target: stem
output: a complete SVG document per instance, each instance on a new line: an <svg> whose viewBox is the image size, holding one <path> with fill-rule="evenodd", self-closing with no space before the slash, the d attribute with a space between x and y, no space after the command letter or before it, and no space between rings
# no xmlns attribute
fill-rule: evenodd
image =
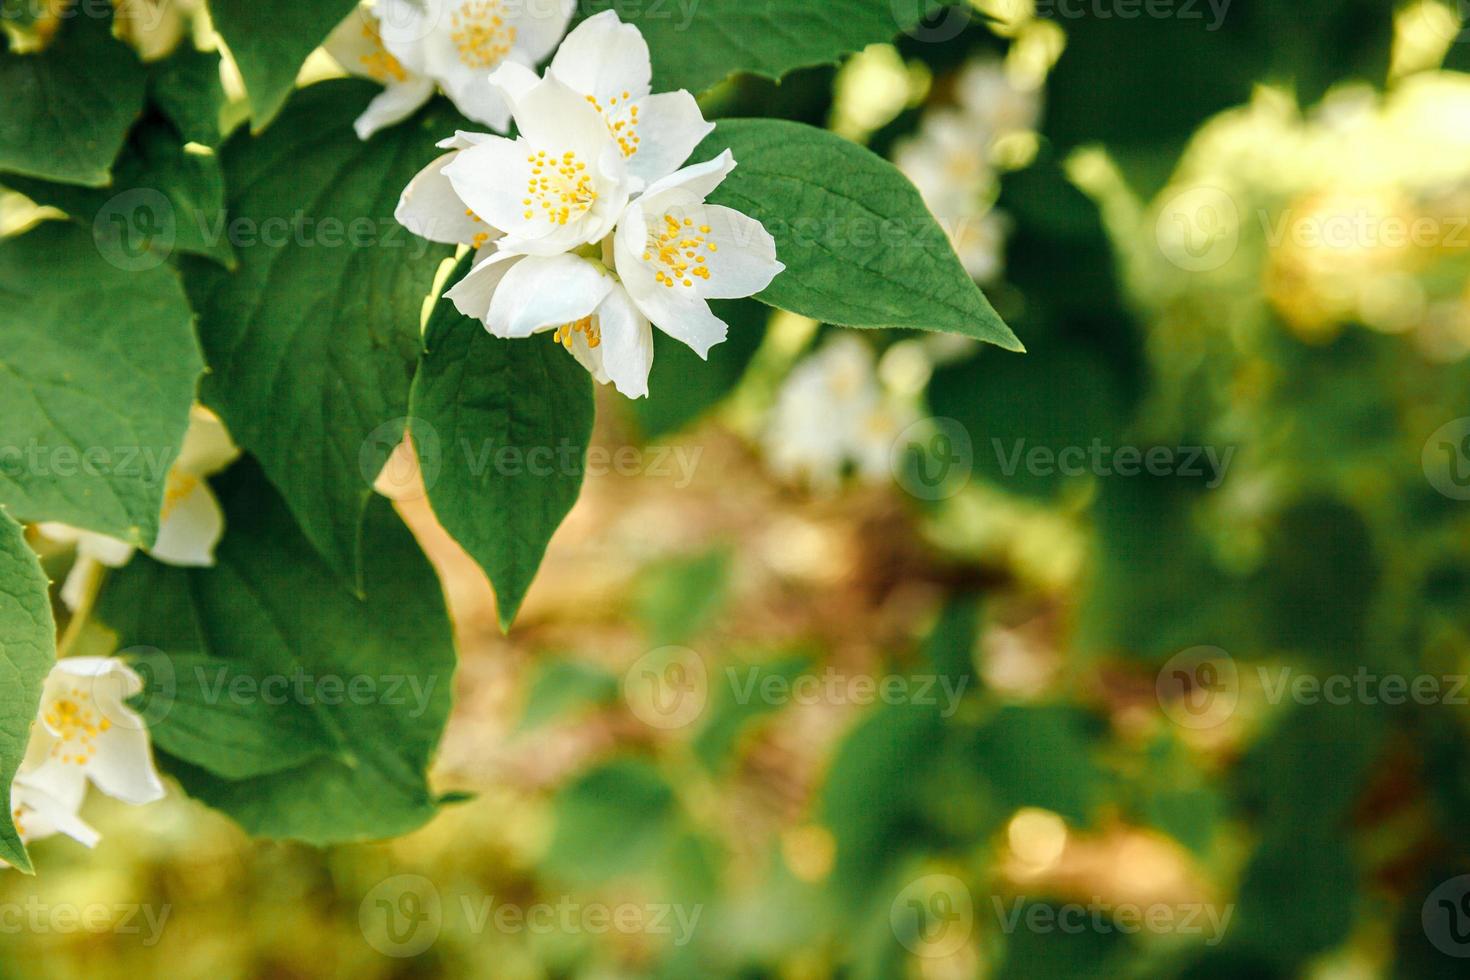
<svg viewBox="0 0 1470 980"><path fill-rule="evenodd" d="M83 574L81 594L77 605L68 621L66 628L58 644L57 652L58 658L67 656L77 641L90 618L105 577L105 566L94 558L78 555L72 574Z"/></svg>

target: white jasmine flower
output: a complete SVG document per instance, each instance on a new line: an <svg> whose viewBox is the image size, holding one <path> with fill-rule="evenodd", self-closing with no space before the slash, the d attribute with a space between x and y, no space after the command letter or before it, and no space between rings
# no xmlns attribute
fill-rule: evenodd
<svg viewBox="0 0 1470 980"><path fill-rule="evenodd" d="M79 801L88 782L107 795L131 804L144 804L163 798L164 788L155 768L145 721L125 703L143 691L142 679L122 661L109 657L76 657L59 659L44 683L37 719L17 780L57 801Z"/></svg>
<svg viewBox="0 0 1470 980"><path fill-rule="evenodd" d="M785 267L777 258L774 240L758 221L728 207L709 205L704 200L736 166L732 154L728 150L712 161L688 167L654 183L631 204L619 222L614 239L615 268L634 304L659 329L690 347L703 358L727 336L728 326L711 311L708 299L749 297L766 288Z"/></svg>
<svg viewBox="0 0 1470 980"><path fill-rule="evenodd" d="M627 163L599 113L584 98L550 76L529 86L515 100L515 120L520 134L515 140L489 135L462 149L441 167L455 194L472 214L505 235L498 248L509 253L551 256L600 241L611 231L632 195L642 184L628 173Z"/></svg>
<svg viewBox="0 0 1470 980"><path fill-rule="evenodd" d="M214 565L214 550L224 531L224 514L205 478L226 468L240 454L221 421L209 410L195 405L179 456L167 474L158 535L148 554L162 563L186 567L204 567ZM82 606L87 586L99 566L116 568L124 565L132 558L134 547L119 539L48 521L37 526L41 534L54 542L75 545L78 554L60 594L65 604L74 611Z"/></svg>
<svg viewBox="0 0 1470 980"><path fill-rule="evenodd" d="M510 107L502 92L489 84L489 74L506 63L530 68L550 55L564 36L575 7L575 0L418 0L384 0L381 6L382 35L388 50L410 69L435 79L466 117L503 132L511 119Z"/></svg>
<svg viewBox="0 0 1470 980"><path fill-rule="evenodd" d="M782 478L824 490L834 490L850 467L864 480L876 480L889 473L892 448L900 434L918 415L885 392L879 381L871 348L854 336L841 333L795 367L782 386L763 439L770 467Z"/></svg>
<svg viewBox="0 0 1470 980"><path fill-rule="evenodd" d="M637 27L622 22L615 11L605 11L586 20L566 37L549 66L548 73L585 98L600 114L627 161L629 172L649 184L676 171L715 126L704 119L694 96L684 90L651 95L651 63L648 45ZM525 77L514 81L514 68L508 68L495 80L512 91L525 89Z"/></svg>
<svg viewBox="0 0 1470 980"><path fill-rule="evenodd" d="M377 12L361 4L336 28L323 44L327 52L348 72L382 84L385 90L376 96L355 122L354 127L360 139L366 140L377 131L405 119L431 98L435 89L434 79L409 68L385 47ZM383 7L392 10L408 5L394 0L385 0Z"/></svg>
<svg viewBox="0 0 1470 980"><path fill-rule="evenodd" d="M974 208L976 200L993 194L997 178L987 156L988 135L955 109L936 109L924 115L916 134L900 142L894 153L894 163L915 185L932 211L943 221L946 215Z"/></svg>
<svg viewBox="0 0 1470 980"><path fill-rule="evenodd" d="M968 274L978 282L988 283L999 279L1004 269L1004 247L1012 225L1009 215L997 209L991 209L983 213L962 217L950 230L951 242Z"/></svg>

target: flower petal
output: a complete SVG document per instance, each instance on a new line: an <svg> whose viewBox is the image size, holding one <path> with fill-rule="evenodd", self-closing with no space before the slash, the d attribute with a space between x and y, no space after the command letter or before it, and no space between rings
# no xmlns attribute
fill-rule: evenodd
<svg viewBox="0 0 1470 980"><path fill-rule="evenodd" d="M777 258L775 241L759 221L729 207L705 205L681 210L701 233L704 263L709 269L709 278L692 280L697 293L707 298L737 298L751 296L765 289L785 267Z"/></svg>
<svg viewBox="0 0 1470 980"><path fill-rule="evenodd" d="M521 0L508 4L506 17L509 24L515 28L515 54L522 56L531 64L539 63L552 53L563 40L576 6L575 0Z"/></svg>
<svg viewBox="0 0 1470 980"><path fill-rule="evenodd" d="M354 129L360 139L367 140L378 131L406 119L431 98L435 89L435 83L431 78L419 76L402 83L389 83L382 92L374 98L354 123Z"/></svg>
<svg viewBox="0 0 1470 980"><path fill-rule="evenodd" d="M483 261L477 262L463 278L444 293L444 298L450 299L461 314L488 323L490 304L497 288L512 265L521 260L524 256L496 251Z"/></svg>
<svg viewBox="0 0 1470 980"><path fill-rule="evenodd" d="M639 140L628 164L630 172L651 184L675 172L688 158L697 145L714 130L714 124L706 121L694 97L685 90L650 95L634 103L639 113L635 132Z"/></svg>
<svg viewBox="0 0 1470 980"><path fill-rule="evenodd" d="M647 213L652 214L659 210L677 206L686 206L701 203L719 186L736 165L733 154L727 149L713 160L683 168L668 176L656 181L646 188L639 202Z"/></svg>
<svg viewBox="0 0 1470 980"><path fill-rule="evenodd" d="M458 151L452 151L437 158L414 177L403 191L394 214L395 219L411 232L431 241L452 244L469 244L480 233L490 234L494 230L471 213L444 172L446 166L456 158Z"/></svg>
<svg viewBox="0 0 1470 980"><path fill-rule="evenodd" d="M578 93L595 98L605 110L613 99L636 100L648 94L651 88L651 64L648 46L640 30L635 26L623 23L615 11L609 10L590 17L565 37L548 71Z"/></svg>
<svg viewBox="0 0 1470 980"><path fill-rule="evenodd" d="M610 292L598 310L599 329L601 340L602 365L606 376L624 396L635 399L648 395L648 380L654 356L652 332L649 320L638 309L625 289L619 285Z"/></svg>
<svg viewBox="0 0 1470 980"><path fill-rule="evenodd" d="M224 514L208 484L201 479L193 479L185 492L167 504L154 546L147 551L150 556L165 564L182 567L209 567L214 565L214 550L224 532Z"/></svg>
<svg viewBox="0 0 1470 980"><path fill-rule="evenodd" d="M510 106L514 107L518 101L540 81L540 77L529 67L517 61L508 60L490 73L488 80L490 85L501 93Z"/></svg>
<svg viewBox="0 0 1470 980"><path fill-rule="evenodd" d="M224 470L240 456L241 450L233 441L223 421L209 409L196 405L191 410L189 425L177 460L174 465L180 471L198 476L207 476Z"/></svg>
<svg viewBox="0 0 1470 980"><path fill-rule="evenodd" d="M492 299L487 324L493 334L503 337L526 337L537 331L576 321L593 313L615 285L615 278L599 264L571 254L546 257L528 257L508 271Z"/></svg>

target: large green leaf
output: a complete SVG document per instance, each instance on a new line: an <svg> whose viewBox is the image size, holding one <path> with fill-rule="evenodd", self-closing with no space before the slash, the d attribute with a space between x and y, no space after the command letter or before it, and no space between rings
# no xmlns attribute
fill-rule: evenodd
<svg viewBox="0 0 1470 980"><path fill-rule="evenodd" d="M364 567L364 599L342 585L302 536L280 499L252 462L235 466L217 485L229 526L213 568L185 572L207 655L177 656L170 666L179 697L189 703L153 702L156 737L170 756L168 765L190 794L227 813L253 834L324 844L401 834L422 824L436 812L425 774L448 716L455 659L447 612L433 570L389 504L379 497L367 511L363 536L371 557ZM282 759L298 761L311 759L280 772ZM219 688L221 666L230 678ZM219 771L249 778L221 778Z"/></svg>
<svg viewBox="0 0 1470 980"><path fill-rule="evenodd" d="M307 536L339 574L355 580L360 563L359 529L371 485L401 432L419 340L419 311L446 246L428 244L405 231L391 217L400 192L417 171L435 156L434 140L455 129L454 114L435 108L364 143L352 132L352 121L378 89L367 83L339 79L301 90L273 128L257 139L238 133L222 149L232 224L239 222L238 269L232 274L197 259L184 263L185 281L200 317L200 335L211 371L202 389L204 400L222 415L238 442L258 458Z"/></svg>
<svg viewBox="0 0 1470 980"><path fill-rule="evenodd" d="M245 82L255 130L260 131L279 113L289 97L300 69L307 57L347 15L355 5L355 0L210 0L210 12L214 25L226 42Z"/></svg>
<svg viewBox="0 0 1470 980"><path fill-rule="evenodd" d="M594 884L619 875L642 871L663 857L671 846L679 815L677 798L663 775L654 767L636 758L616 759L591 770L561 790L556 801L556 829L542 866L552 877Z"/></svg>
<svg viewBox="0 0 1470 980"><path fill-rule="evenodd" d="M586 371L548 335L508 341L491 336L478 321L463 316L447 301L441 299L427 327L424 358L414 383L410 414L413 436L423 466L430 503L443 526L484 569L495 587L501 625L510 627L553 534L577 499L583 479L584 459L594 420L593 385ZM468 256L456 274L469 269Z"/></svg>
<svg viewBox="0 0 1470 980"><path fill-rule="evenodd" d="M908 328L956 333L1021 351L1022 346L962 267L942 229L926 207L916 188L892 165L866 149L829 132L794 122L763 119L724 120L694 153L694 160L709 160L728 147L738 166L711 198L760 220L776 240L778 255L788 268L758 298L772 305L833 324L869 328Z"/></svg>
<svg viewBox="0 0 1470 980"><path fill-rule="evenodd" d="M143 102L146 74L133 51L110 35L110 18L68 16L55 40L41 53L20 55L0 50L0 92L4 92L4 107L0 114L0 170L94 187L110 183L110 166Z"/></svg>
<svg viewBox="0 0 1470 980"><path fill-rule="evenodd" d="M734 73L747 72L777 79L795 68L836 62L842 55L888 40L918 22L927 0L698 0L692 3L651 3L646 0L592 0L582 6L590 14L614 8L622 19L639 27L649 43L653 62L655 91L684 88L698 94Z"/></svg>
<svg viewBox="0 0 1470 980"><path fill-rule="evenodd" d="M0 786L6 806L0 816L0 859L29 872L31 866L11 817L10 787L26 751L32 725L38 709L42 685L54 661L55 630L47 590L47 580L34 555L24 541L20 526L0 511Z"/></svg>
<svg viewBox="0 0 1470 980"><path fill-rule="evenodd" d="M0 499L19 520L57 520L147 546L156 536L167 470L181 447L202 363L191 325L191 313L174 271L163 265L128 272L103 258L87 230L50 221L17 238L0 242L0 333L5 342L0 358ZM117 264L127 264L128 254L107 252Z"/></svg>
<svg viewBox="0 0 1470 980"><path fill-rule="evenodd" d="M216 157L187 151L172 125L153 117L136 127L114 165L114 184L107 188L86 188L28 178L1 178L6 185L30 197L35 203L57 207L91 230L103 255L125 255L148 248L155 252L153 263L161 263L173 250L207 256L229 266L235 261L224 227L225 186Z"/></svg>

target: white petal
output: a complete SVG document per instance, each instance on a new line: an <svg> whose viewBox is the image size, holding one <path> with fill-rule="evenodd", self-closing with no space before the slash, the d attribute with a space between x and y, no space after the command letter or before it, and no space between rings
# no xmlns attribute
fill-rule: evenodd
<svg viewBox="0 0 1470 980"><path fill-rule="evenodd" d="M510 232L526 227L527 223L523 216L526 207L522 202L532 169L526 157L535 151L525 139L512 140L501 137L492 137L460 152L443 167L443 173L451 183L454 192L464 204L492 226Z"/></svg>
<svg viewBox="0 0 1470 980"><path fill-rule="evenodd" d="M511 107L502 91L490 84L488 75L484 70L457 65L438 77L446 93L464 116L498 131L506 131L511 118Z"/></svg>
<svg viewBox="0 0 1470 980"><path fill-rule="evenodd" d="M725 340L728 332L728 325L716 316L703 298L689 291L655 285L652 290L641 294L631 293L637 306L660 330L690 347L702 358L707 359L709 349Z"/></svg>
<svg viewBox="0 0 1470 980"><path fill-rule="evenodd" d="M208 476L220 472L232 464L241 454L239 447L235 444L222 420L214 412L196 404L191 410L189 426L182 444L179 456L174 465L180 471L198 476Z"/></svg>
<svg viewBox="0 0 1470 980"><path fill-rule="evenodd" d="M461 314L487 323L491 301L498 286L512 265L521 260L523 256L495 251L484 260L477 262L463 278L444 293L444 297L450 299Z"/></svg>
<svg viewBox="0 0 1470 980"><path fill-rule="evenodd" d="M610 380L604 367L603 360L604 349L601 345L595 349L591 347L584 332L574 330L565 342L570 353L589 373L598 384L606 384Z"/></svg>
<svg viewBox="0 0 1470 980"><path fill-rule="evenodd" d="M491 303L488 325L493 334L504 337L526 337L539 330L574 322L593 313L615 284L615 280L601 265L571 254L547 257L528 257L506 273Z"/></svg>
<svg viewBox="0 0 1470 980"><path fill-rule="evenodd" d="M563 39L576 7L576 0L518 0L507 5L507 21L516 29L515 54L522 56L531 64L539 63L552 53Z"/></svg>
<svg viewBox="0 0 1470 980"><path fill-rule="evenodd" d="M384 53L385 49L380 39L378 20L364 6L360 5L352 10L342 22L338 24L323 42L322 46L345 71L358 76L373 77L368 69L378 55Z"/></svg>
<svg viewBox="0 0 1470 980"><path fill-rule="evenodd" d="M367 140L378 131L406 119L431 98L435 88L434 80L423 76L415 76L402 83L390 82L381 93L373 99L354 123L354 129L360 139Z"/></svg>
<svg viewBox="0 0 1470 980"><path fill-rule="evenodd" d="M160 800L164 795L164 788L154 765L148 735L144 728L132 729L115 725L111 730L97 739L97 754L85 767L88 776L94 785L105 794L130 804L140 805Z"/></svg>
<svg viewBox="0 0 1470 980"><path fill-rule="evenodd" d="M456 158L458 150L440 156L417 174L403 191L394 214L395 219L411 232L431 241L452 244L470 244L478 234L490 234L495 230L472 215L444 172L445 167Z"/></svg>
<svg viewBox="0 0 1470 980"><path fill-rule="evenodd" d="M679 206L689 206L700 203L719 186L736 165L733 154L728 149L712 160L689 166L655 182L648 187L638 202L649 215L661 209Z"/></svg>
<svg viewBox="0 0 1470 980"><path fill-rule="evenodd" d="M739 298L753 295L765 289L785 267L777 260L775 242L759 221L727 207L705 205L682 211L701 231L704 244L716 246L717 250L701 249L710 274L708 280L694 279L695 289L706 298Z"/></svg>
<svg viewBox="0 0 1470 980"><path fill-rule="evenodd" d="M428 54L425 42L441 19L448 19L441 1L436 0L426 5L415 0L376 0L374 12L384 47L405 66L421 74L429 74Z"/></svg>
<svg viewBox="0 0 1470 980"><path fill-rule="evenodd" d="M155 544L148 552L155 559L165 564L184 567L208 567L214 565L214 550L224 532L224 514L208 484L201 479L196 479L166 505Z"/></svg>
<svg viewBox="0 0 1470 980"><path fill-rule="evenodd" d="M651 66L648 46L639 28L622 22L615 11L609 10L589 18L565 37L548 71L580 94L594 97L605 110L613 98L626 102L625 92L635 101L650 92Z"/></svg>
<svg viewBox="0 0 1470 980"><path fill-rule="evenodd" d="M84 606L94 576L98 574L100 562L90 556L78 554L68 572L59 594L62 601L68 610L74 613Z"/></svg>
<svg viewBox="0 0 1470 980"><path fill-rule="evenodd" d="M588 163L599 158L612 139L600 113L587 102L585 97L550 76L523 92L517 100L515 117L520 133L539 149L556 150L557 157L567 150L574 151Z"/></svg>
<svg viewBox="0 0 1470 980"><path fill-rule="evenodd" d="M443 139L436 143L437 148L458 150L467 148L496 137L492 134L482 133L471 131L457 130L454 136Z"/></svg>
<svg viewBox="0 0 1470 980"><path fill-rule="evenodd" d="M648 379L654 356L652 332L650 322L637 308L624 288L620 286L612 290L598 309L598 322L601 339L600 348L603 368L607 377L624 396L634 399L648 395Z"/></svg>
<svg viewBox="0 0 1470 980"><path fill-rule="evenodd" d="M694 97L683 90L649 96L637 101L638 121L635 132L640 139L628 164L630 172L651 184L675 172L688 158L694 149L714 128L714 124L705 121Z"/></svg>
<svg viewBox="0 0 1470 980"><path fill-rule="evenodd" d="M513 106L532 88L540 81L540 77L529 67L516 61L507 60L490 73L488 80L491 87L499 90L508 103Z"/></svg>
<svg viewBox="0 0 1470 980"><path fill-rule="evenodd" d="M85 791L84 783L75 783L77 791L70 794L74 800L59 799L44 788L30 783L21 775L12 785L11 808L22 810L23 840L30 841L42 839L61 833L90 848L100 840L100 835L76 815Z"/></svg>

